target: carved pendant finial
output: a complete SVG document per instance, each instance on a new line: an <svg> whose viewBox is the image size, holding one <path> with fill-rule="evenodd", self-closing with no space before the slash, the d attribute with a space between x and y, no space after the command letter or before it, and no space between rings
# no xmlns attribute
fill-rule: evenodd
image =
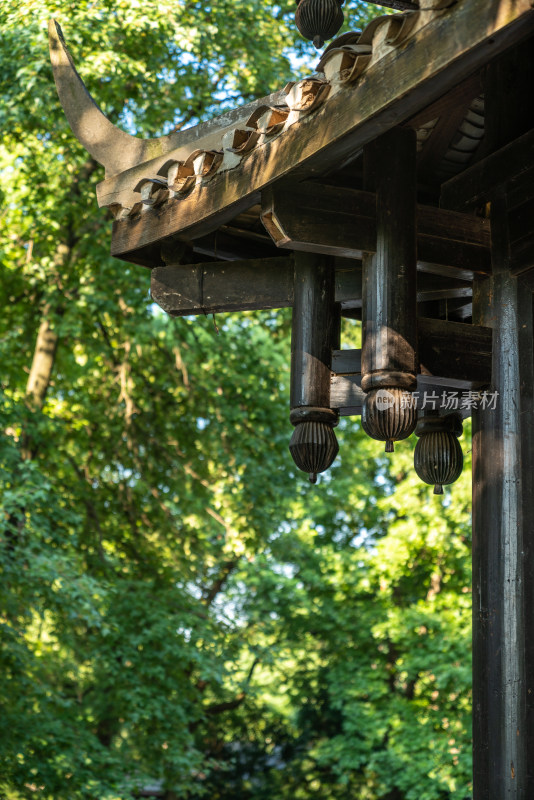
<svg viewBox="0 0 534 800"><path fill-rule="evenodd" d="M325 40L335 36L344 22L344 17L341 7L344 0L299 0L295 18L298 30L306 39L311 40L317 49L323 46Z"/></svg>

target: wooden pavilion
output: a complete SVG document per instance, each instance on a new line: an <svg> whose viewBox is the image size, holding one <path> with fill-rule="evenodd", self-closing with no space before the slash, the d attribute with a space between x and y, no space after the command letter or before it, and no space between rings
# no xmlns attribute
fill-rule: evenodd
<svg viewBox="0 0 534 800"><path fill-rule="evenodd" d="M74 133L107 172L97 191L99 204L113 212L112 254L151 269L151 297L170 315L294 306L291 422L314 421L331 428L338 416L360 413L368 394L380 387L435 395L439 400L433 411L442 417L449 409L451 392L471 398L457 410L473 417L473 678L474 800L534 799L534 408L533 404L534 178L534 3L530 0L392 0L380 4L402 12L376 19L362 32L340 36L324 52L314 74L268 97L193 128L153 140L138 140L111 125L86 92L54 22L50 27L51 54L59 95ZM339 315L363 320L363 351L339 350ZM491 390L495 403L470 402ZM330 457L338 445L325 440Z"/></svg>

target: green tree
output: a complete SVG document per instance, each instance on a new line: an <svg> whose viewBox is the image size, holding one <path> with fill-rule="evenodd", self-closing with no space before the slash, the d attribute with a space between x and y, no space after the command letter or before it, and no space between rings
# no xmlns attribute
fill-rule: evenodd
<svg viewBox="0 0 534 800"><path fill-rule="evenodd" d="M168 319L150 303L146 271L109 257L109 222L93 200L101 171L73 139L57 102L47 54L46 22L53 15L62 23L87 85L111 119L144 136L193 123L223 109L265 94L294 77L296 56L308 71L315 61L312 46L297 38L291 21L292 3L109 0L11 0L0 8L2 210L0 236L2 271L0 465L4 527L1 560L0 786L6 798L125 800L153 787L167 798L367 797L379 800L410 800L417 784L424 800L460 800L468 791L468 562L467 481L441 504L413 479L408 444L389 463L353 420L344 424L341 458L316 490L296 475L287 452L288 318L287 312L233 315L218 318L219 336L211 319ZM354 27L363 4L352 3L348 24Z"/></svg>

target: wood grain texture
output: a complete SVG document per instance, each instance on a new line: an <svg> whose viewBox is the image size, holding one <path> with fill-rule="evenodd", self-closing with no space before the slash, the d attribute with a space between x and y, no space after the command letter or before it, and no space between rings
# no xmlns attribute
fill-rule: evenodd
<svg viewBox="0 0 534 800"><path fill-rule="evenodd" d="M493 328L494 340L491 389L499 394L496 410L480 409L474 414L473 429L473 610L474 800L489 800L494 797L509 797L515 800L530 800L534 795L534 648L531 632L534 621L534 487L533 302L531 289L511 274L506 227L506 209L494 201L494 275L477 287L475 309L478 318Z"/></svg>
<svg viewBox="0 0 534 800"><path fill-rule="evenodd" d="M455 385L470 388L489 386L491 379L492 332L489 327L418 317L418 345L421 363L420 374L440 385ZM332 363L332 372L339 375L357 375L361 373L361 350L341 350L333 352Z"/></svg>
<svg viewBox="0 0 534 800"><path fill-rule="evenodd" d="M534 113L531 100L525 109L525 97L531 98L534 54L532 47L513 50L487 68L485 79L486 115L486 147L495 166L495 174L484 177L492 224L492 277L475 281L474 320L493 328L492 390L498 394L495 408L480 408L473 414L473 748L474 800L506 799L529 800L534 796L534 614L534 309L532 285L513 273L507 174L520 170L525 140L534 144L533 131L525 135L525 123Z"/></svg>
<svg viewBox="0 0 534 800"><path fill-rule="evenodd" d="M212 262L189 265L170 265L154 269L151 274L151 298L167 313L178 316L227 311L252 310L287 307L293 305L293 257L288 257L226 262Z"/></svg>
<svg viewBox="0 0 534 800"><path fill-rule="evenodd" d="M327 186L311 182L299 186L272 188L264 192L262 200L262 220L277 247L299 251L317 252L349 258L362 258L364 253L377 252L376 199L374 192ZM419 270L440 273L440 266L467 271L471 277L473 273L487 274L490 270L490 221L468 214L464 214L424 205L417 205L417 246ZM451 274L449 269L444 274Z"/></svg>
<svg viewBox="0 0 534 800"><path fill-rule="evenodd" d="M293 255L284 257L183 264L171 264L153 269L151 275L151 292L153 300L166 312L176 316L181 316L205 313L289 307L293 305ZM335 263L335 302L340 304L343 314L362 307L362 262L336 258ZM417 299L419 303L470 297L473 288L469 282L454 280L421 272L418 279Z"/></svg>
<svg viewBox="0 0 534 800"><path fill-rule="evenodd" d="M463 0L451 10L436 17L410 40L405 47L387 55L365 73L357 86L344 88L325 103L319 110L291 126L280 136L257 148L244 158L238 167L215 176L208 182L198 186L185 198L172 200L160 210L149 210L138 217L115 222L113 227L112 254L127 260L129 254L175 233L193 239L216 228L256 201L263 188L291 173L298 173L299 177L321 174L349 157L386 130L408 119L467 77L500 52L517 41L527 37L534 28L534 13L530 0ZM390 75L396 75L393 86Z"/></svg>
<svg viewBox="0 0 534 800"><path fill-rule="evenodd" d="M339 347L340 325L339 307L335 303L335 279L334 262L331 257L313 254L299 254L295 255L294 292L294 302L292 320L290 398L290 409L306 407L330 408L330 383L332 350Z"/></svg>
<svg viewBox="0 0 534 800"><path fill-rule="evenodd" d="M364 179L367 186L376 192L376 242L374 255L366 254L363 260L362 299L362 386L366 391L383 386L407 388L418 372L416 286L417 264L416 215L416 134L412 128L394 128L365 147L364 152Z"/></svg>
<svg viewBox="0 0 534 800"><path fill-rule="evenodd" d="M534 195L534 187L532 183L532 171L534 167L534 128L493 153L442 185L441 200L442 207L460 210L466 210L485 203L498 188L508 191L522 192L525 197Z"/></svg>
<svg viewBox="0 0 534 800"><path fill-rule="evenodd" d="M106 179L97 185L97 196L100 207L116 202L130 208L139 197L133 190L140 180L149 176L155 176L167 160L186 160L193 150L216 150L220 148L223 135L237 128L244 128L247 121L253 112L262 106L273 106L285 101L285 90L280 90L267 96L242 106L237 107L196 126L177 131L162 137L150 140L134 139L142 147L135 152L125 141L125 153L127 161L134 166Z"/></svg>

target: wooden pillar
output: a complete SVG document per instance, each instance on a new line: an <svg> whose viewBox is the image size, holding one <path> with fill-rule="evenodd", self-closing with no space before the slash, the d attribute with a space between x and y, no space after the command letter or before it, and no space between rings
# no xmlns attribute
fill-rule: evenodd
<svg viewBox="0 0 534 800"><path fill-rule="evenodd" d="M339 348L340 325L340 306L335 304L335 271L333 258L329 256L297 252L295 258L294 296L292 334L290 401L291 408L290 420L295 427L289 446L293 459L298 467L309 474L310 481L315 484L318 474L329 468L338 452L338 444L333 428L338 422L338 412L330 408L331 366L333 349Z"/></svg>
<svg viewBox="0 0 534 800"><path fill-rule="evenodd" d="M497 392L495 407L479 408L473 414L473 718L474 800L532 800L534 796L534 494L533 297L529 286L511 274L508 263L505 200L501 198L492 202L493 277L476 286L474 301L476 321L494 328L491 392Z"/></svg>
<svg viewBox="0 0 534 800"><path fill-rule="evenodd" d="M417 364L417 297L416 292L417 258L416 225L416 134L412 129L394 128L364 148L364 166L365 188L376 192L376 254L364 254L362 285L362 389L367 393L362 408L362 427L367 434L386 443L386 452L393 452L395 441L409 436L415 429L417 417L410 393L416 388Z"/></svg>
<svg viewBox="0 0 534 800"><path fill-rule="evenodd" d="M534 504L533 297L530 280L512 275L506 190L504 186L490 198L492 239L492 277L476 282L474 294L474 321L493 328L492 391L497 393L495 407L479 407L473 414L473 718L474 800L532 800L534 796ZM532 53L523 45L488 67L486 78L486 147L492 152L523 132L527 115L524 106L531 82L525 78L532 69Z"/></svg>
<svg viewBox="0 0 534 800"><path fill-rule="evenodd" d="M292 421L310 417L309 407L325 409L325 418L336 420L334 413L330 411L330 394L332 350L339 347L340 325L340 311L335 305L335 266L333 257L295 251L294 303L293 307L290 400Z"/></svg>
<svg viewBox="0 0 534 800"><path fill-rule="evenodd" d="M378 138L364 149L365 189L376 192L376 209L377 231L376 254L366 254L363 259L362 310L362 387L366 392L373 388L386 387L415 388L417 371L417 327L416 282L417 270L416 219L416 138L413 129L395 128Z"/></svg>

